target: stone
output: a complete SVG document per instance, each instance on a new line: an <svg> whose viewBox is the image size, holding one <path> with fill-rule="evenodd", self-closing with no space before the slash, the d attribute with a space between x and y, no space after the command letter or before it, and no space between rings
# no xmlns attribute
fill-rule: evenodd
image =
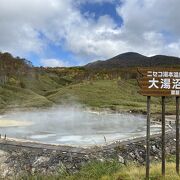
<svg viewBox="0 0 180 180"><path fill-rule="evenodd" d="M9 155L8 154L6 151L0 150L0 157L5 156Z"/></svg>
<svg viewBox="0 0 180 180"><path fill-rule="evenodd" d="M123 164L125 163L125 161L123 157L119 155L118 156L118 161Z"/></svg>
<svg viewBox="0 0 180 180"><path fill-rule="evenodd" d="M156 146L154 145L153 144L152 149L155 153L156 151Z"/></svg>
<svg viewBox="0 0 180 180"><path fill-rule="evenodd" d="M129 154L131 158L132 156L133 160L135 157L134 153L130 152Z"/></svg>
<svg viewBox="0 0 180 180"><path fill-rule="evenodd" d="M33 164L33 166L39 165L45 162L49 161L49 159L51 158L47 157L40 156Z"/></svg>
<svg viewBox="0 0 180 180"><path fill-rule="evenodd" d="M103 162L106 160L103 158L98 158L98 161Z"/></svg>

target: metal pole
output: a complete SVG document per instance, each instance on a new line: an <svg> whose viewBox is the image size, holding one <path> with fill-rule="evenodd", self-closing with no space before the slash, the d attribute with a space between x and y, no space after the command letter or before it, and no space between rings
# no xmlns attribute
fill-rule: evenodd
<svg viewBox="0 0 180 180"><path fill-rule="evenodd" d="M165 176L165 98L166 97L162 96L162 175Z"/></svg>
<svg viewBox="0 0 180 180"><path fill-rule="evenodd" d="M149 179L150 161L149 159L150 153L150 104L151 96L147 96L147 123L146 138L146 179Z"/></svg>
<svg viewBox="0 0 180 180"><path fill-rule="evenodd" d="M176 171L178 175L179 173L179 98L177 95L176 100Z"/></svg>

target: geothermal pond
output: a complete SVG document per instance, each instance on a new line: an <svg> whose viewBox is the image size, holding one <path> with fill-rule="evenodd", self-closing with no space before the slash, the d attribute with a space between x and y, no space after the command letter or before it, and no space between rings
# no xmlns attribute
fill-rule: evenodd
<svg viewBox="0 0 180 180"><path fill-rule="evenodd" d="M70 145L96 145L103 144L111 142L118 140L124 140L130 138L144 136L146 132L146 117L142 115L124 114L113 114L105 112L98 113L84 110L80 108L68 107L60 107L58 108L53 108L48 110L28 111L21 112L21 111L10 113L0 116L0 134L2 135L6 134L7 137L23 139L42 142L46 143ZM151 128L151 133L156 133L160 131L160 127L157 125L153 125Z"/></svg>

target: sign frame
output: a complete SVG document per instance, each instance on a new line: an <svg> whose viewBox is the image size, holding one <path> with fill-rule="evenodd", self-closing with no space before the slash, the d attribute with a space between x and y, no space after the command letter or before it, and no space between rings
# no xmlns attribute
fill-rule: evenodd
<svg viewBox="0 0 180 180"><path fill-rule="evenodd" d="M167 96L172 97L176 97L176 171L179 176L179 168L180 160L179 156L180 150L179 144L180 145L179 139L180 135L179 136L180 131L179 126L180 125L179 120L180 109L179 111L180 103L179 104L180 95L180 66L179 68L169 67L164 68L162 67L148 67L142 68L142 67L137 69L138 75L137 81L140 88L138 92L142 95L147 97L147 120L146 141L146 179L149 179L150 163L150 129L151 107L151 96L161 97L162 101L162 131L161 138L162 144L161 148L162 154L162 175L165 176L165 159L166 154L165 149L166 149L165 142L165 132L166 134L165 127L166 124L165 119L165 101ZM163 84L166 80L167 83ZM153 84L153 83L157 83L158 84ZM175 93L171 93L174 92L175 90Z"/></svg>

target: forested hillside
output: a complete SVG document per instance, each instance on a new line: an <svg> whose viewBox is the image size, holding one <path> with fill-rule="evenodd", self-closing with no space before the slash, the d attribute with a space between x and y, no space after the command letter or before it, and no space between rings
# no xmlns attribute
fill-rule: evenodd
<svg viewBox="0 0 180 180"><path fill-rule="evenodd" d="M17 108L26 107L45 107L55 105L55 104L70 103L74 102L83 104L90 107L97 108L108 108L116 110L144 112L146 107L146 98L137 93L138 87L136 79L137 75L137 67L118 68L102 69L93 69L85 67L58 67L54 68L34 67L30 61L18 57L14 57L8 53L0 53L0 107L1 111L5 109L19 107ZM160 111L160 101L155 98L151 101L156 105L152 108L155 113ZM173 101L169 100L169 112L173 112Z"/></svg>

